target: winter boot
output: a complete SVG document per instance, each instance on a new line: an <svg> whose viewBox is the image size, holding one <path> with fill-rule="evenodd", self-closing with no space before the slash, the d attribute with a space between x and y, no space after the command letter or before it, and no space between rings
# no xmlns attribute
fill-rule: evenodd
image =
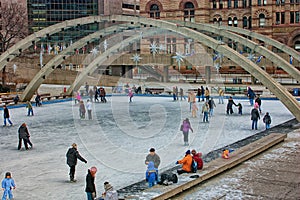
<svg viewBox="0 0 300 200"><path fill-rule="evenodd" d="M70 176L70 182L75 182L78 181L74 179L74 176Z"/></svg>

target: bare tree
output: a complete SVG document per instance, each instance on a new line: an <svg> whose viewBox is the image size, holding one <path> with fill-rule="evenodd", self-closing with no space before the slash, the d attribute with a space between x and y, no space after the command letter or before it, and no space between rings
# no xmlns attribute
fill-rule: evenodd
<svg viewBox="0 0 300 200"><path fill-rule="evenodd" d="M9 48L15 44L15 43L24 38L28 35L28 25L27 8L24 6L26 5L18 4L19 3L11 1L1 3L0 6L0 54L4 52ZM2 73L2 83L4 86L5 82L5 68L4 66Z"/></svg>

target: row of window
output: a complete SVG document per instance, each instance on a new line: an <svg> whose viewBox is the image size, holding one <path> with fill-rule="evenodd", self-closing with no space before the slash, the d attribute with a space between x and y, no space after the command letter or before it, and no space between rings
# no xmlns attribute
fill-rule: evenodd
<svg viewBox="0 0 300 200"><path fill-rule="evenodd" d="M294 12L290 12L290 24L299 23L300 21L300 12L298 11ZM283 12L276 12L276 22L277 26L279 24L285 24L285 14L287 13Z"/></svg>

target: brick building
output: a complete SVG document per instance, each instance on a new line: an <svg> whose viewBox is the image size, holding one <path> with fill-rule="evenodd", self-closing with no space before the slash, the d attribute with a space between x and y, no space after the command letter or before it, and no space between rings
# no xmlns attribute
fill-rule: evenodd
<svg viewBox="0 0 300 200"><path fill-rule="evenodd" d="M300 51L300 0L216 0L140 0L140 15L146 17L170 20L174 19L178 20L205 23L218 23L224 25L233 26L251 30L268 36L281 42L299 51Z"/></svg>

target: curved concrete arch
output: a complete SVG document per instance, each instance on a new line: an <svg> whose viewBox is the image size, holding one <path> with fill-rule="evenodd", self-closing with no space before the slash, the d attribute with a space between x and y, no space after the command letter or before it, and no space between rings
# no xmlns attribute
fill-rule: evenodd
<svg viewBox="0 0 300 200"><path fill-rule="evenodd" d="M117 25L110 27L106 28L91 34L79 40L72 45L65 49L53 58L50 60L48 62L34 77L27 86L22 94L20 98L22 101L26 101L31 99L35 92L44 81L46 77L54 71L56 66L63 62L65 59L69 57L72 52L74 52L74 49L80 48L82 47L89 41L100 39L100 36L104 36L112 34L112 33L121 32L124 30L131 28L136 28L137 26L132 25L128 23L126 24Z"/></svg>
<svg viewBox="0 0 300 200"><path fill-rule="evenodd" d="M260 80L269 90L277 96L281 101L290 111L295 116L298 121L300 121L300 106L297 100L281 85L277 82L268 74L258 66L229 47L225 45L219 45L217 41L210 37L188 28L178 26L178 24L160 20L154 20L147 18L139 18L127 16L120 16L115 15L111 16L108 16L111 22L120 21L131 21L132 23L136 23L147 24L151 26L154 26L173 31L194 39L215 50L221 53L225 56L229 58L236 63L240 63L242 67L256 78ZM99 62L103 62L106 58L105 56L114 51L120 46L116 45L116 46L111 48L109 52L105 52L106 55L102 55L95 59L76 79L70 88L69 87L68 94L76 90L82 85L85 78L89 72L93 72L96 68L96 64ZM131 37L130 40L134 40Z"/></svg>
<svg viewBox="0 0 300 200"><path fill-rule="evenodd" d="M249 30L236 27L228 26L221 26L210 24L207 25L209 26L213 26L217 28L222 29L227 31L236 33L251 37L259 40L264 42L264 43L268 45L273 46L287 54L293 56L293 58L299 61L300 61L300 53L296 51L288 46L273 39L265 36L261 34L249 31Z"/></svg>
<svg viewBox="0 0 300 200"><path fill-rule="evenodd" d="M60 29L76 25L76 23L81 24L86 24L95 22L108 21L113 22L120 21L143 24L146 24L177 32L188 37L190 37L221 53L225 56L229 58L234 62L242 64L241 66L247 71L262 82L266 86L271 90L294 115L300 122L300 112L299 104L293 96L282 86L273 79L270 75L263 71L260 67L256 65L227 46L223 45L219 45L217 41L210 37L188 28L181 27L173 23L160 20L155 20L147 18L114 15L112 16L94 16L76 19L57 24L38 32L39 34L43 33L42 36L43 36L50 32L58 32ZM295 60L297 55L291 48L287 47L283 44L279 45L275 42L269 38L264 37L252 32L247 35L251 37L257 36L256 38L267 43L269 42L272 45L283 51L291 52L290 55L295 55ZM69 88L70 91L74 91L74 86L78 87L82 82L83 78L88 75L88 73L96 69L96 63L93 62L93 65L91 62L89 69L85 70L79 76L72 85L73 88ZM34 37L29 41L29 47L31 42L38 38L35 33L34 35L26 38ZM0 65L7 58L4 56L0 56ZM242 29L240 34L244 34L247 33L246 30ZM15 45L12 50L18 51L17 45ZM232 29L228 31L236 30L236 32L238 28L230 27ZM25 42L28 46L28 43L23 41L22 45L25 46ZM103 55L100 59L104 60L106 59ZM109 54L107 51L106 54L109 58ZM221 26L226 30L226 27ZM0 68L4 67L2 64ZM273 41L275 44L274 46Z"/></svg>
<svg viewBox="0 0 300 200"><path fill-rule="evenodd" d="M258 45L258 44L248 39L237 34L233 33L229 31L224 31L223 29L219 29L218 27L205 24L196 23L184 22L176 22L178 25L178 23L184 25L182 26L189 27L195 29L202 30L220 35L230 39L246 46L258 53L264 56L273 62L277 63L281 68L298 81L300 82L300 71L292 65L287 61L275 53L262 46Z"/></svg>
<svg viewBox="0 0 300 200"><path fill-rule="evenodd" d="M110 48L102 54L97 57L80 73L75 80L72 85L68 88L67 93L67 94L71 95L73 91L77 91L84 82L84 80L88 75L89 73L93 73L98 67L100 63L106 62L107 64L106 60L110 58L114 53L121 49L123 45L126 46L132 42L138 39L140 39L140 34L136 34L138 35L131 36L131 37L124 40L122 45L121 43L117 44ZM156 31L148 31L142 35L146 37L152 35L157 34L162 31L160 31L154 30ZM110 61L113 62L113 60Z"/></svg>

